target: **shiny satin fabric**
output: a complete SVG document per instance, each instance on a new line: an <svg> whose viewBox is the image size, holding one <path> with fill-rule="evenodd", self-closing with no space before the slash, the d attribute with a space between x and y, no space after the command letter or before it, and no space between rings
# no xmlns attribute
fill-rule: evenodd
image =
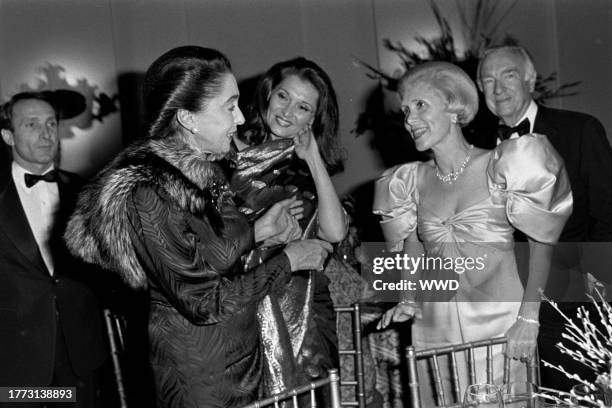
<svg viewBox="0 0 612 408"><path fill-rule="evenodd" d="M559 237L564 225L572 211L572 200L570 184L562 159L544 135L530 134L500 144L493 152L487 171L489 187L494 201L500 204L506 200L506 215L513 226L537 241L547 243L555 243Z"/></svg>
<svg viewBox="0 0 612 408"><path fill-rule="evenodd" d="M489 196L448 217L442 217L420 203L417 182L420 163L410 163L387 170L376 183L374 212L383 217L381 223L386 240L395 244L400 243L416 228L428 257L475 258L486 258L484 270L461 273L450 272L459 282L459 288L446 299L439 298L427 299L422 303L422 318L414 321L412 332L414 345L418 348L437 347L501 336L509 329L516 319L523 293L513 249L513 232L515 227L539 242L555 243L572 209L572 195L562 160L543 135L527 135L505 141L491 152L485 175L489 191ZM440 279L442 271L426 270L422 275L427 279ZM504 360L500 353L493 357L497 373ZM477 356L477 366L485 372L486 363L484 356ZM422 394L424 401L432 401L426 389ZM427 366L419 369L427 372Z"/></svg>
<svg viewBox="0 0 612 408"><path fill-rule="evenodd" d="M516 266L512 252L514 227L540 242L555 243L572 209L572 195L563 162L544 135L525 135L520 138L504 141L491 152L486 174L490 194L482 200L473 204L449 217L442 217L420 204L417 183L419 163L409 163L386 171L376 184L374 212L384 218L381 222L386 240L393 243L402 241L417 227L425 246L428 256L467 257L487 256L486 273L462 274L462 287L456 297L466 301L479 301L509 299L508 290L520 290L509 275L515 275ZM511 297L520 301L518 294Z"/></svg>
<svg viewBox="0 0 612 408"><path fill-rule="evenodd" d="M265 393L269 395L299 385L307 380L298 368L300 357L309 321L312 317L315 274L311 271L303 271L298 274L294 274L282 293L269 294L258 304L257 314L266 365L266 371L263 384ZM232 179L232 188L243 201L240 210L245 214L254 218L278 201L296 194L295 189L287 186L281 186L273 184L274 179L279 175L277 170L270 170L279 163L291 158L294 148L292 140L280 139L248 148L238 153L237 167ZM256 248L244 258L245 267L249 268L264 260L282 247L274 248ZM299 221L303 231L303 238L315 237L318 226L316 209ZM316 208L315 204L308 208Z"/></svg>
<svg viewBox="0 0 612 408"><path fill-rule="evenodd" d="M490 194L487 198L468 207L444 221L432 213L424 217L422 224L426 227L432 227L432 241L459 239L468 242L504 242L511 241L513 226L539 242L550 243L556 242L572 209L572 197L568 178L561 158L544 135L529 134L516 139L510 139L500 144L491 153L486 175ZM417 186L418 162L413 162L387 170L376 183L374 213L382 217L381 225L387 242L403 241L417 226L417 208L419 201ZM508 220L498 219L490 214L502 208ZM435 225L443 226L439 230Z"/></svg>
<svg viewBox="0 0 612 408"><path fill-rule="evenodd" d="M254 219L272 205L282 199L287 198L294 194L296 190L275 184L273 179L279 175L272 169L280 163L289 160L293 154L295 148L291 139L280 139L276 141L267 142L244 149L237 154L236 168L231 179L231 188L243 202L240 210L246 215Z"/></svg>

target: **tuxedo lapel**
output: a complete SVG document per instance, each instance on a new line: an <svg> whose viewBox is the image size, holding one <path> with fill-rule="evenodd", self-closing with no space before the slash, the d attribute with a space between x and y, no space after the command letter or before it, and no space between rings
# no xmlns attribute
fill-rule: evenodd
<svg viewBox="0 0 612 408"><path fill-rule="evenodd" d="M0 196L0 229L3 229L6 236L20 252L23 256L25 261L31 263L33 267L39 270L48 276L48 272L22 206L12 177L7 180L5 191Z"/></svg>
<svg viewBox="0 0 612 408"><path fill-rule="evenodd" d="M79 184L74 178L71 179L66 173L61 170L58 170L58 176L57 181L59 197L59 204L58 213L54 221L55 227L63 227L61 232L63 235L63 229L74 208L76 201Z"/></svg>
<svg viewBox="0 0 612 408"><path fill-rule="evenodd" d="M538 111L536 115L534 126L534 133L545 134L554 146L558 143L558 130L556 129L554 121L550 117L547 108L538 104Z"/></svg>
<svg viewBox="0 0 612 408"><path fill-rule="evenodd" d="M67 183L63 179L60 172L58 175L58 179L57 183L59 196L59 206L58 210L60 214L58 215L62 216L68 205L67 205L71 200L72 196L72 192Z"/></svg>

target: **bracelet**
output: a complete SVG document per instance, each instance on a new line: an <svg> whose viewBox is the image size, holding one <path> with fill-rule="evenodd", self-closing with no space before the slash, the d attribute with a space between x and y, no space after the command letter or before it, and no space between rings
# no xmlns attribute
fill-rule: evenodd
<svg viewBox="0 0 612 408"><path fill-rule="evenodd" d="M526 322L526 323L535 324L538 326L540 326L539 320L526 318L520 315L518 315L517 318L517 320L520 320Z"/></svg>
<svg viewBox="0 0 612 408"><path fill-rule="evenodd" d="M399 304L404 305L415 305L418 303L414 300L408 299L404 299L399 302Z"/></svg>

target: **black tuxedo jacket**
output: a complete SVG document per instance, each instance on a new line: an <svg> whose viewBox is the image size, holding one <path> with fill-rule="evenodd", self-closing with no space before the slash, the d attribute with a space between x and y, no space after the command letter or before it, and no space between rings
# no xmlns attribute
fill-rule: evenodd
<svg viewBox="0 0 612 408"><path fill-rule="evenodd" d="M603 126L597 119L587 114L549 108L539 104L534 126L534 133L545 134L564 160L571 186L574 200L572 214L567 222L560 238L560 242L612 242L612 151ZM495 147L497 139L496 131L491 131L485 136L471 141L477 146L490 149ZM523 236L519 235L520 240L525 240Z"/></svg>
<svg viewBox="0 0 612 408"><path fill-rule="evenodd" d="M612 151L603 126L596 118L586 114L569 111L553 109L539 105L534 125L534 132L545 134L564 160L573 194L573 211L560 237L561 242L612 242Z"/></svg>
<svg viewBox="0 0 612 408"><path fill-rule="evenodd" d="M61 238L67 219L72 211L80 183L77 177L59 170L58 186L60 199L59 210L54 223L51 245L54 262L54 277L50 276L29 225L10 172L0 186L0 386L47 386L52 379L57 329L62 328L71 362L77 375L93 370L101 364L106 354L102 325L101 312L96 297L81 278L88 278L87 266L70 256Z"/></svg>
<svg viewBox="0 0 612 408"><path fill-rule="evenodd" d="M575 293L569 297L575 301L576 292L582 293L583 289L572 288L573 282L577 281L576 277L572 278L571 274L577 271L589 272L605 283L612 284L612 277L605 266L611 262L612 248L608 248L609 244L584 245L571 243L595 242L600 243L612 243L612 151L603 126L597 119L587 114L549 108L539 104L534 126L534 132L546 135L564 161L569 178L573 196L573 211L563 230L553 254L551 274L545 293L557 301L563 301L567 293ZM516 252L520 276L526 284L528 269L528 255L526 246ZM493 131L486 140L481 140L481 147L495 147L497 136ZM515 241L526 241L524 234L518 230L515 234Z"/></svg>

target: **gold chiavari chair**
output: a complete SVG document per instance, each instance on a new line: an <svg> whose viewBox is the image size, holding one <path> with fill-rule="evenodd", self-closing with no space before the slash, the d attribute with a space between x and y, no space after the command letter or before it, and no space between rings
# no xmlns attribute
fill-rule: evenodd
<svg viewBox="0 0 612 408"><path fill-rule="evenodd" d="M417 360L430 359L433 375L433 383L438 407L450 408L462 407L463 390L459 381L459 371L456 357L458 353L467 353L466 360L470 385L478 383L475 363L475 349L482 348L486 349L486 383L492 383L494 378L493 365L493 346L505 346L508 340L504 337L491 339L422 350L415 350L414 346L407 346L406 351L406 356L408 367L409 390L412 408L422 408L419 390L419 380L417 370ZM442 379L439 360L440 356L448 356L450 363L450 368L452 391L446 390ZM527 382L539 385L538 365L539 366L537 355L534 359L524 362L527 375ZM510 365L511 359L504 357L503 378L503 383L508 383L513 380L510 377ZM478 381L485 382L482 378ZM469 384L463 384L464 388Z"/></svg>
<svg viewBox="0 0 612 408"><path fill-rule="evenodd" d="M328 408L341 408L340 401L340 382L337 368L328 370L328 377L314 381L308 384L284 391L248 405L242 408L253 408L272 407L277 408L290 406L287 404L290 403L292 408L300 408L298 404L298 397L304 394L310 393L310 404L311 408L316 408L315 390L321 387L329 386L331 401L331 406ZM320 407L327 408L329 407Z"/></svg>
<svg viewBox="0 0 612 408"><path fill-rule="evenodd" d="M353 348L341 348L338 350L340 360L345 356L353 356L354 368L354 373L344 373L340 372L340 387L354 387L355 391L355 400L347 401L341 401L341 407L356 406L360 408L365 408L365 389L364 368L362 344L361 323L361 315L359 302L349 306L344 306L334 307L337 314L337 319L339 319L343 313L350 313L352 318L352 338ZM348 380L349 375L354 378Z"/></svg>

